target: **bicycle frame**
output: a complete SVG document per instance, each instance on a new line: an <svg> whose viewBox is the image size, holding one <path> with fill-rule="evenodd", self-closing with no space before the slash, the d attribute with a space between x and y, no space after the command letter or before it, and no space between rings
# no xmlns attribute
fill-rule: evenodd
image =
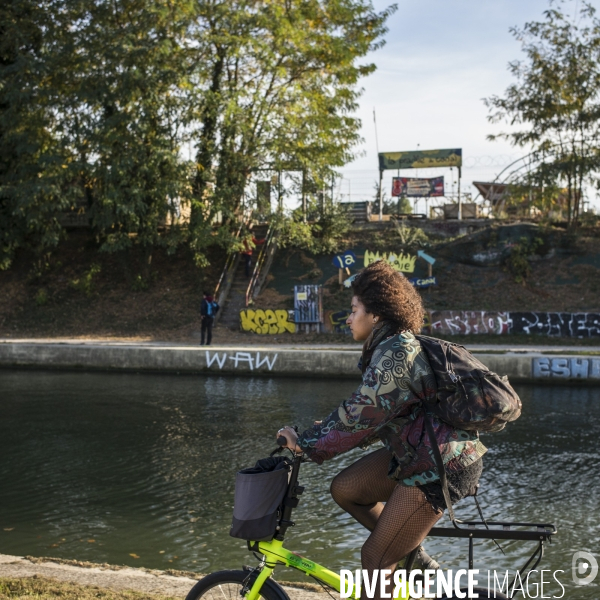
<svg viewBox="0 0 600 600"><path fill-rule="evenodd" d="M257 600L260 594L260 590L263 584L271 575L276 565L279 564L294 568L303 572L308 576L312 576L338 592L340 591L340 578L338 574L300 555L290 551L283 547L283 542L275 539L270 542L260 542L256 544L256 550L260 553L264 555L264 567L257 577L249 592L246 596L246 600ZM352 600L357 598L357 590L354 588L351 596Z"/></svg>

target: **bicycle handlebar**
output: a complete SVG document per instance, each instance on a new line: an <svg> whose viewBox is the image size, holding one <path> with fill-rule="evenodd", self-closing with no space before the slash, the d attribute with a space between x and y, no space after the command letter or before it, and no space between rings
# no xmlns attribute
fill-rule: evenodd
<svg viewBox="0 0 600 600"><path fill-rule="evenodd" d="M270 457L280 453L287 448L286 444L289 442L285 436L282 435L277 438L276 442L278 447L270 453ZM296 433L298 433L298 427L294 426L293 428ZM296 455L294 450L290 449L293 454Z"/></svg>
<svg viewBox="0 0 600 600"><path fill-rule="evenodd" d="M271 457L277 454L280 454L285 448L287 443L287 439L283 436L279 436L277 439L277 448L274 449L270 454Z"/></svg>

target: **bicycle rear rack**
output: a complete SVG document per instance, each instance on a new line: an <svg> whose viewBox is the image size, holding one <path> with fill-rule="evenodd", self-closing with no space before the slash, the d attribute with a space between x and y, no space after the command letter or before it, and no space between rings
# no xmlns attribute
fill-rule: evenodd
<svg viewBox="0 0 600 600"><path fill-rule="evenodd" d="M552 538L557 532L556 527L552 524L518 523L513 522L479 521L456 521L463 527L433 527L427 536L436 537L463 538L469 539L469 569L473 569L474 555L473 539L509 540L530 541L537 541L537 546L523 567L517 570L512 583L509 589L513 589L518 577L523 581L523 573L527 570L527 575L535 569L542 559L544 551L544 542L551 543ZM417 553L414 550L414 556L410 555L407 562L411 568ZM529 566L535 559L535 563L531 567Z"/></svg>
<svg viewBox="0 0 600 600"><path fill-rule="evenodd" d="M550 541L552 536L557 532L556 527L551 524L519 523L508 522L482 521L464 521L457 520L462 526L461 528L449 527L435 527L430 530L428 536L476 539L496 539L530 541ZM517 527L529 529L513 529Z"/></svg>

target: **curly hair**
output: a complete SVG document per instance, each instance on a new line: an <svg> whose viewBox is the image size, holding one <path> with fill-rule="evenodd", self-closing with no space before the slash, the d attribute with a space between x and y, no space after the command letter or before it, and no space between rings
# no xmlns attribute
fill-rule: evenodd
<svg viewBox="0 0 600 600"><path fill-rule="evenodd" d="M352 283L353 293L364 305L368 313L376 315L386 321L397 324L399 330L407 330L418 334L422 327L425 312L421 297L409 281L399 272L386 262L380 260L371 264L358 274Z"/></svg>

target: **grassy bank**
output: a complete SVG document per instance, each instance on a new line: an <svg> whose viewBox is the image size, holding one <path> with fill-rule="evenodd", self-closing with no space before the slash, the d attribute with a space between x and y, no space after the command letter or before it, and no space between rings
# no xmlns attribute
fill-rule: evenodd
<svg viewBox="0 0 600 600"><path fill-rule="evenodd" d="M36 576L29 578L0 578L0 600L87 600L176 600L175 597L128 591L118 591L101 588L94 586L86 586L68 582L64 582L53 579Z"/></svg>
<svg viewBox="0 0 600 600"><path fill-rule="evenodd" d="M32 268L31 257L20 255L11 270L0 272L0 337L129 337L142 339L180 340L193 337L200 329L200 305L203 289L214 289L222 270L225 257L219 248L211 248L211 265L201 269L194 264L191 254L181 249L170 255L164 248L153 253L151 266L142 270L141 257L125 254L102 254L97 252L97 243L82 233L74 233L59 248L42 271Z"/></svg>
<svg viewBox="0 0 600 600"><path fill-rule="evenodd" d="M222 249L215 247L208 250L210 265L200 269L195 265L190 254L182 249L170 255L164 248L152 253L151 264L144 263L142 255L98 253L98 243L85 232L72 232L43 266L33 267L31 256L19 255L11 269L0 273L0 337L12 339L33 338L71 338L198 343L200 336L200 304L203 289L213 290L220 276L226 256ZM436 239L431 232L425 248L436 260L433 271L439 284L422 292L428 310L540 311L559 312L600 312L600 228L583 229L575 236L559 231L542 232L550 242L528 258L517 254L522 260L486 266L474 264L472 257L498 248L501 227L450 239ZM267 286L255 304L256 308L293 309L293 286L299 284L321 284L323 288L323 309L334 311L348 308L352 291L339 287L337 270L328 255L316 256L298 249L286 248L277 252ZM260 336L216 328L214 343L253 345L269 343L300 344L304 343L337 344L351 343L351 338L341 335L293 335ZM525 336L477 336L453 336L454 341L466 344L557 345L599 345L600 340ZM399 235L393 227L374 231L350 230L344 247L375 251L388 252L400 248ZM512 232L514 244L522 244L520 232ZM417 268L424 269L424 262L420 261Z"/></svg>

